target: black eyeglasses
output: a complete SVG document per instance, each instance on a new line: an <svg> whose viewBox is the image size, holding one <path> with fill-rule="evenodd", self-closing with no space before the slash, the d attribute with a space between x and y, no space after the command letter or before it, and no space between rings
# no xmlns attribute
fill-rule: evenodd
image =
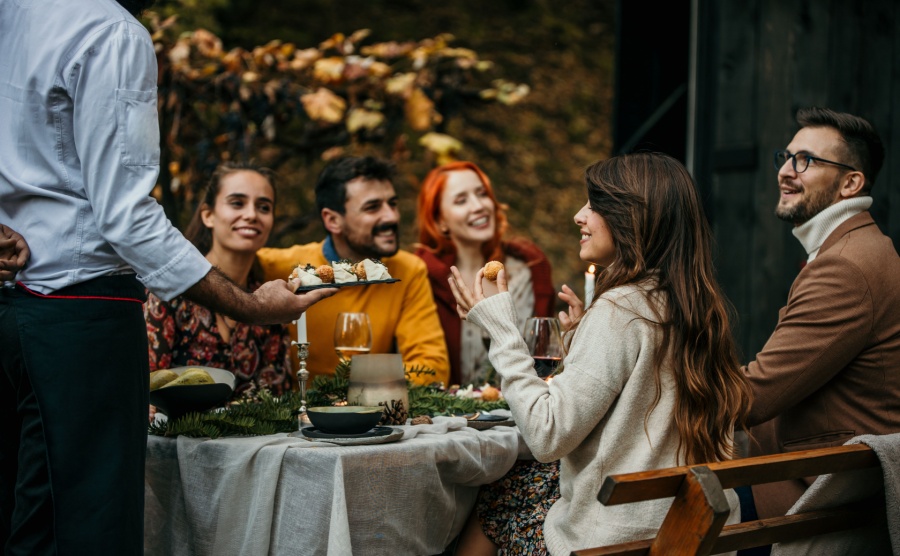
<svg viewBox="0 0 900 556"><path fill-rule="evenodd" d="M791 159L793 170L798 173L802 173L806 171L811 160L823 163L827 163L848 169L852 171L857 171L854 167L841 163L813 156L803 151L792 154L787 150L774 150L774 165L776 170L780 170L788 159Z"/></svg>

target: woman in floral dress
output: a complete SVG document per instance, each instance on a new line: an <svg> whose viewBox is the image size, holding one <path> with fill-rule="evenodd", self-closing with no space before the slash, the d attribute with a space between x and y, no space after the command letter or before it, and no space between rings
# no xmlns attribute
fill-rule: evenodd
<svg viewBox="0 0 900 556"><path fill-rule="evenodd" d="M289 357L290 339L286 326L276 325L261 326L241 323L182 297L165 302L150 292L145 308L151 371L177 366L200 365L225 369L234 373L236 378L234 398L249 394L259 388L266 388L276 395L291 390L294 382ZM208 260L222 271L235 283L252 292L264 282L256 257L257 250L266 244L273 226L275 205L274 173L264 168L229 163L221 165L213 174L203 198L185 234L205 255Z"/></svg>

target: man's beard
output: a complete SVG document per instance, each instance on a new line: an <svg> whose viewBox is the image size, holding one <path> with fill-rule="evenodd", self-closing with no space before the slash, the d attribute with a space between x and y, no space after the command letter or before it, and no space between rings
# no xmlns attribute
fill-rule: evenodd
<svg viewBox="0 0 900 556"><path fill-rule="evenodd" d="M345 235L345 240L349 248L356 253L362 255L367 258L374 258L378 259L395 255L399 249L399 226L396 224L384 224L373 228L370 233L359 241L350 235ZM384 249L378 246L375 236L379 233L388 230L393 230L395 242L393 248Z"/></svg>
<svg viewBox="0 0 900 556"><path fill-rule="evenodd" d="M840 187L841 176L838 176L835 180L830 188L818 191L808 196L805 195L808 189L804 188L800 199L792 205L783 207L780 204L776 206L775 213L779 219L798 225L804 224L832 204L836 193Z"/></svg>

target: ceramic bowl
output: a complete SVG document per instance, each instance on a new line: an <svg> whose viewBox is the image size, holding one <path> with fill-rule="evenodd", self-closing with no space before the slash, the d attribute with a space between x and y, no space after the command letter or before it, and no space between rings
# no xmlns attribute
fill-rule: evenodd
<svg viewBox="0 0 900 556"><path fill-rule="evenodd" d="M206 370L215 381L215 384L206 384L175 386L164 388L160 388L149 393L150 403L170 419L178 418L186 413L203 411L220 405L227 401L233 393L235 382L234 374L225 370L211 367L199 366L174 367L171 370L180 375L190 369L195 368Z"/></svg>
<svg viewBox="0 0 900 556"><path fill-rule="evenodd" d="M384 408L379 406L329 406L327 407L315 407L307 409L307 416L314 427L320 431L331 434L361 434L370 430L378 424L382 417Z"/></svg>

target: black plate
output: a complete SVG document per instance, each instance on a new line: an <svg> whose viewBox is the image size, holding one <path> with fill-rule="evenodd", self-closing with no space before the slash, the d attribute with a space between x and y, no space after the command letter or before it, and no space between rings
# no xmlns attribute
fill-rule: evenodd
<svg viewBox="0 0 900 556"><path fill-rule="evenodd" d="M395 431L392 427L384 426L377 426L369 431L359 434L333 434L324 432L319 430L314 427L308 427L302 428L300 432L305 436L309 438L328 439L355 438L368 438L388 435Z"/></svg>
<svg viewBox="0 0 900 556"><path fill-rule="evenodd" d="M362 281L338 283L323 284L308 286L300 286L294 293L304 292L324 288L339 288L355 286L362 286L378 284L388 284L401 281L398 279L391 278L393 279L369 281Z"/></svg>

